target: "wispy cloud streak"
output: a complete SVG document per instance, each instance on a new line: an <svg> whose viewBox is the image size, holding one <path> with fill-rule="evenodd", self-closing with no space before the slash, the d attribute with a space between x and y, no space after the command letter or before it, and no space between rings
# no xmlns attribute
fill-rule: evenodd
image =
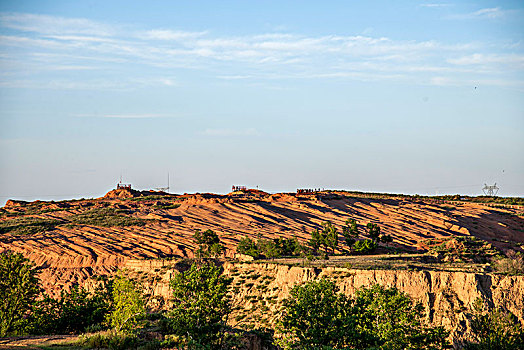
<svg viewBox="0 0 524 350"><path fill-rule="evenodd" d="M7 67L22 78L17 80L0 82L4 86L16 85L25 86L31 83L31 79L26 77L28 69L35 71L86 70L105 72L104 76L90 76L80 81L67 82L66 77L45 82L44 86L55 88L88 88L89 82L112 89L131 88L135 86L176 86L175 80L168 77L183 69L197 70L221 80L240 81L250 80L298 78L311 79L396 80L426 83L433 75L440 79L447 74L467 74L475 70L477 74L490 74L510 70L522 72L522 55L517 53L490 52L491 48L481 43L445 43L437 41L395 40L390 38L361 35L336 35L310 36L288 33L264 33L247 36L223 36L213 35L212 31L187 31L165 28L140 31L79 18L67 18L29 14L1 13L0 18L0 28L4 29L0 39L0 59L10 63ZM110 82L105 76L109 72L121 74L124 64L147 67L151 73L147 78L127 78L117 82ZM479 10L467 16L499 18L505 11L497 7ZM447 4L428 3L420 6L431 7L441 7ZM485 79L496 79L492 75Z"/></svg>

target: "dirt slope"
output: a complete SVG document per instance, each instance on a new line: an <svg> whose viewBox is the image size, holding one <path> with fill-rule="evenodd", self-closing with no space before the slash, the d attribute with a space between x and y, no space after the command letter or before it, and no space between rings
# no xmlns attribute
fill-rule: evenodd
<svg viewBox="0 0 524 350"><path fill-rule="evenodd" d="M237 193L226 195L202 194L175 196L124 197L113 191L110 196L98 199L52 203L48 202L29 203L13 202L1 209L0 226L10 220L29 218L43 220L54 220L58 225L37 233L17 235L10 232L0 233L0 250L9 249L21 252L42 268L41 277L47 290L53 293L76 282L81 283L94 274L110 273L123 266L130 259L141 259L190 256L195 245L192 236L196 229L211 229L217 232L232 254L238 241L245 236L256 238L296 237L302 241L308 239L310 232L328 219L340 228L348 218L356 219L362 228L368 222L378 223L385 233L391 234L394 246L414 251L425 249L427 239L445 239L455 235L474 236L487 241L502 249L522 249L518 246L524 243L524 220L521 209L491 207L471 203L457 204L415 201L404 198L368 198L339 194L321 193L309 196L297 196L293 194ZM144 226L105 227L71 221L77 216L96 210L112 211L133 219L143 219Z"/></svg>

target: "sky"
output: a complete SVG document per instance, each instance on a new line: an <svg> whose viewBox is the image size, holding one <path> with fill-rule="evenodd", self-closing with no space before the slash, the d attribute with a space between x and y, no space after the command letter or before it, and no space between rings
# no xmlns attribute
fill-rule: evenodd
<svg viewBox="0 0 524 350"><path fill-rule="evenodd" d="M139 190L166 186L168 173L171 193L229 192L232 185L256 186L269 192L294 191L298 188L318 188L413 194L482 194L482 186L496 183L502 196L524 196L524 3L520 1L250 1L0 1L0 205L8 199L42 200L98 197L115 187L120 178Z"/></svg>

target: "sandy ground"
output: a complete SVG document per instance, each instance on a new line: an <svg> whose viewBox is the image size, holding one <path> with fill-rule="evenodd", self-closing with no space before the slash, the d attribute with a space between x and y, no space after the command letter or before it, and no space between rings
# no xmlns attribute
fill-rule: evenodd
<svg viewBox="0 0 524 350"><path fill-rule="evenodd" d="M73 335L56 335L52 336L39 336L17 337L12 337L4 338L0 339L0 349L22 349L26 350L31 349L42 349L37 346L65 345L78 339L79 336Z"/></svg>

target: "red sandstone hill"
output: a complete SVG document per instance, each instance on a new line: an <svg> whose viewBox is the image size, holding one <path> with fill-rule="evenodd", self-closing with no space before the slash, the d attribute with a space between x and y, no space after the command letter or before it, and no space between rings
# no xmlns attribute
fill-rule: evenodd
<svg viewBox="0 0 524 350"><path fill-rule="evenodd" d="M10 201L0 211L0 250L10 249L21 252L42 268L41 276L48 291L57 291L64 285L84 281L91 275L112 272L121 267L130 259L142 259L191 256L195 245L192 237L196 229L211 229L216 232L232 254L239 240L244 237L259 238L295 237L303 242L307 240L312 230L320 227L321 223L329 220L340 228L349 217L357 220L362 228L368 222L376 223L393 238L392 246L409 251L422 251L428 248L430 239L443 241L453 236L472 236L487 242L500 249L521 250L524 243L524 219L521 209L514 207L494 207L472 203L448 203L397 196L387 197L359 195L340 192L321 192L305 195L296 195L292 193L268 194L262 191L234 192L228 195L206 194L175 195L158 192L142 192L126 189L112 190L100 199L53 202L34 202ZM32 224L45 229L21 233L8 227ZM125 216L125 226L117 220L112 215Z"/></svg>

